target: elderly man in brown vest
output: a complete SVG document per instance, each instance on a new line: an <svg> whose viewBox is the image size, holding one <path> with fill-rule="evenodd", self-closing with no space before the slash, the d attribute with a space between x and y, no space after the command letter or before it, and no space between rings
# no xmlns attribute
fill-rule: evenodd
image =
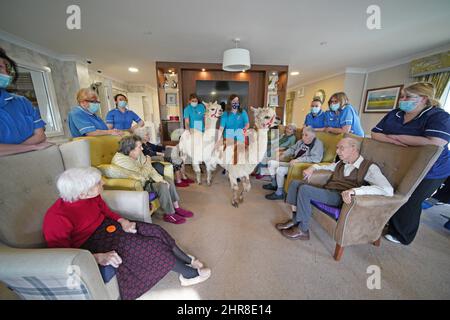
<svg viewBox="0 0 450 320"><path fill-rule="evenodd" d="M283 223L276 224L276 228L286 237L293 240L309 240L309 225L312 213L311 200L319 201L330 206L339 207L344 203L351 204L351 195L374 195L393 196L393 189L389 182L383 174L378 166L372 162L363 158L360 154L361 142L352 138L344 138L337 145L337 153L341 160L339 162L324 166L314 165L303 171L304 181L297 180L292 182L289 186L286 202L292 205L293 219ZM316 187L306 184L313 172L318 169L323 170L333 171L331 178L323 188Z"/></svg>

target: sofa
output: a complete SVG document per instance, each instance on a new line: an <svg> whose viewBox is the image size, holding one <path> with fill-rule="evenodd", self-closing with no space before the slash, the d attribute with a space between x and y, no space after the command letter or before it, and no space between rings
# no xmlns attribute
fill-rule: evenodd
<svg viewBox="0 0 450 320"><path fill-rule="evenodd" d="M90 166L89 143L85 140L79 140L42 150L0 157L0 170L2 178L0 184L0 282L10 290L8 295L16 298L53 300L58 299L119 299L120 295L115 275L107 284L104 283L97 264L93 256L89 251L78 249L46 249L42 231L43 218L47 210L57 199L56 179L65 169ZM151 222L148 193L143 191L131 191L105 190L102 196L110 208L128 219L147 222ZM0 300L4 296L0 290Z"/></svg>

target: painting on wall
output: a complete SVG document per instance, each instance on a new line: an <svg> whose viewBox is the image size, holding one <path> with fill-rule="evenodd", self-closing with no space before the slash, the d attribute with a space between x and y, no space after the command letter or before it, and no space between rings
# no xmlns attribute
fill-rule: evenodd
<svg viewBox="0 0 450 320"><path fill-rule="evenodd" d="M269 106L272 107L278 107L278 95L274 94L270 94L272 95L269 95Z"/></svg>
<svg viewBox="0 0 450 320"><path fill-rule="evenodd" d="M177 94L175 93L166 93L166 105L169 106L176 106L177 104Z"/></svg>
<svg viewBox="0 0 450 320"><path fill-rule="evenodd" d="M368 89L366 93L364 112L372 113L381 112L388 112L396 108L398 104L400 93L403 87L403 85L394 86L381 88Z"/></svg>

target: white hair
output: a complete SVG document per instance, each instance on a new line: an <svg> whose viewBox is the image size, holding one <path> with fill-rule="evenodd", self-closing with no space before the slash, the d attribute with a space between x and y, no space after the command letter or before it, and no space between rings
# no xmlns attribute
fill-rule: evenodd
<svg viewBox="0 0 450 320"><path fill-rule="evenodd" d="M313 136L316 136L316 132L315 131L312 127L308 126L305 126L303 129L303 131L305 131L309 133Z"/></svg>
<svg viewBox="0 0 450 320"><path fill-rule="evenodd" d="M79 200L81 194L86 193L93 187L100 182L101 178L101 174L99 170L90 166L85 168L75 168L69 169L64 172L58 177L57 184L57 188L59 192L60 196L64 201L73 202Z"/></svg>
<svg viewBox="0 0 450 320"><path fill-rule="evenodd" d="M148 126L143 126L145 127L140 127L135 129L133 133L138 136L142 139L144 139L144 137L148 132L149 136L149 140L151 140L151 128Z"/></svg>
<svg viewBox="0 0 450 320"><path fill-rule="evenodd" d="M294 132L298 129L297 128L296 124L292 123L288 124L287 127L290 127Z"/></svg>

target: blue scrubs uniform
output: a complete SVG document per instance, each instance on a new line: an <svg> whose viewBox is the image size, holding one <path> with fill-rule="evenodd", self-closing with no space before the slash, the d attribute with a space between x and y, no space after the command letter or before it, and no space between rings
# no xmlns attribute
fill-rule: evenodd
<svg viewBox="0 0 450 320"><path fill-rule="evenodd" d="M69 113L68 117L69 127L72 137L78 137L85 136L87 133L96 131L97 130L108 130L107 126L102 119L95 114L91 113L80 106L75 106Z"/></svg>
<svg viewBox="0 0 450 320"><path fill-rule="evenodd" d="M350 125L351 127L350 133L363 137L364 137L364 132L361 125L360 119L357 113L352 105L348 104L340 111L339 116L339 123L341 128L345 126Z"/></svg>
<svg viewBox="0 0 450 320"><path fill-rule="evenodd" d="M220 126L224 128L224 137L227 139L235 139L239 142L245 143L245 139L243 131L244 127L249 123L248 113L243 109L242 113L225 112L221 118Z"/></svg>
<svg viewBox="0 0 450 320"><path fill-rule="evenodd" d="M184 119L189 119L189 127L195 129L196 129L202 132L204 131L204 117L206 110L205 106L203 104L199 104L195 107L193 107L190 103L189 105L185 107L183 114Z"/></svg>
<svg viewBox="0 0 450 320"><path fill-rule="evenodd" d="M308 113L305 119L305 126L308 126L314 128L314 129L319 128L324 128L325 126L325 112L322 111L322 110L317 114L315 115L310 112L311 113Z"/></svg>
<svg viewBox="0 0 450 320"><path fill-rule="evenodd" d="M4 89L0 89L0 144L21 144L33 135L35 130L40 128L44 128L46 124L41 118L40 113L38 108L33 106L27 98L9 93Z"/></svg>
<svg viewBox="0 0 450 320"><path fill-rule="evenodd" d="M389 112L371 131L374 132L390 135L404 135L428 137L437 137L450 142L450 115L442 109L437 107L430 107L425 109L413 120L403 125L405 112L397 109ZM425 177L425 179L441 179L450 176L450 159L449 144L447 143L438 159Z"/></svg>
<svg viewBox="0 0 450 320"><path fill-rule="evenodd" d="M339 120L339 116L336 112L329 110L325 112L325 127L336 128L341 128Z"/></svg>
<svg viewBox="0 0 450 320"><path fill-rule="evenodd" d="M108 112L108 113L106 117L106 123L112 125L113 129L124 130L129 130L131 127L134 120L137 123L141 121L141 118L134 112L130 110L127 110L123 113L117 108Z"/></svg>

